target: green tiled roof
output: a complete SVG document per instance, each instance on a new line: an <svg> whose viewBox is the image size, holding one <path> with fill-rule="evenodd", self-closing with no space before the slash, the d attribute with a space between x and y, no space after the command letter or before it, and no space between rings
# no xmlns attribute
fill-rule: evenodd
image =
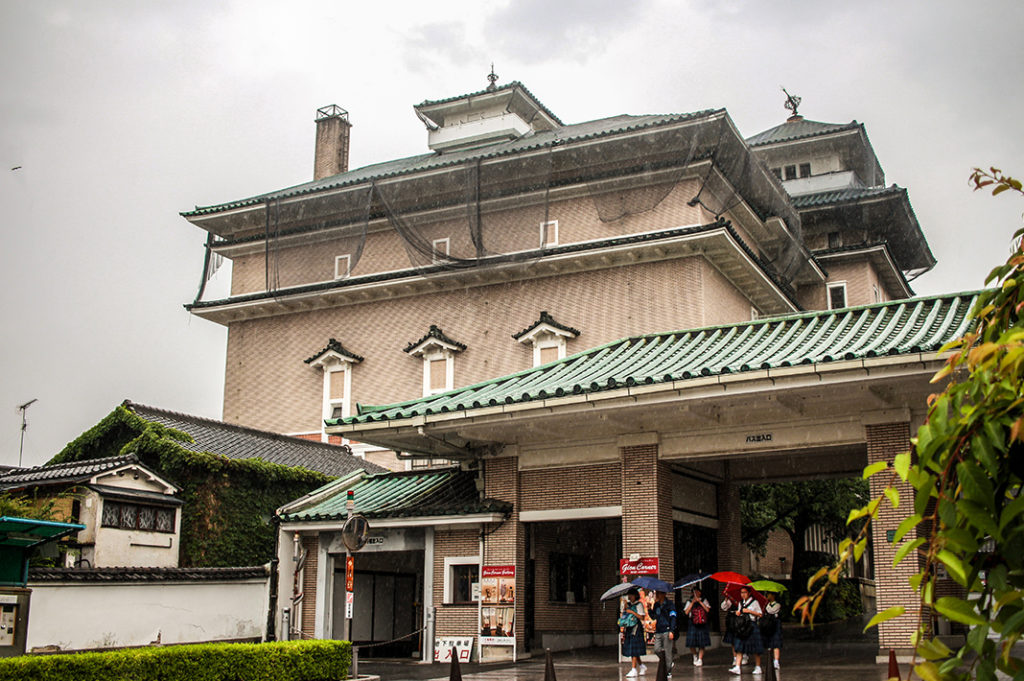
<svg viewBox="0 0 1024 681"><path fill-rule="evenodd" d="M793 205L798 209L838 204L844 202L890 195L897 196L905 194L906 190L896 185L888 187L856 187L799 195L792 197Z"/></svg>
<svg viewBox="0 0 1024 681"><path fill-rule="evenodd" d="M532 92L519 81L512 81L504 85L498 86L491 90L486 89L471 93L437 100L426 100L417 106L424 107L453 102L463 99L480 97L481 96L500 92L512 89L518 89L522 91L531 99L552 119L560 125L564 124L556 115L534 96Z"/></svg>
<svg viewBox="0 0 1024 681"><path fill-rule="evenodd" d="M370 518L385 518L463 515L485 513L508 513L511 509L511 504L491 499L480 499L475 484L475 473L454 468L447 468L418 472L389 473L369 476L362 479L350 488L354 492L355 512ZM338 520L346 517L347 490L339 490L337 494L315 502L308 507L283 514L283 521Z"/></svg>
<svg viewBox="0 0 1024 681"><path fill-rule="evenodd" d="M620 115L588 122L568 125L522 137L511 141L479 148L448 152L443 154L431 153L375 164L277 191L223 204L196 208L180 214L185 217L206 215L258 204L277 199L282 199L405 175L417 172L458 165L470 160L496 158L605 136L721 115L725 109L718 109L680 114L648 115Z"/></svg>
<svg viewBox="0 0 1024 681"><path fill-rule="evenodd" d="M802 118L795 120L788 120L784 123L747 138L747 143L752 146L757 146L817 136L839 131L856 129L862 125L855 121L844 124L835 124L806 120Z"/></svg>
<svg viewBox="0 0 1024 681"><path fill-rule="evenodd" d="M772 318L744 323L632 337L607 344L552 363L449 392L391 405L377 406L357 405L358 415L342 419L326 421L331 426L406 419L419 416L533 401L641 385L680 381L700 377L817 363L934 351L966 331L977 291Z"/></svg>

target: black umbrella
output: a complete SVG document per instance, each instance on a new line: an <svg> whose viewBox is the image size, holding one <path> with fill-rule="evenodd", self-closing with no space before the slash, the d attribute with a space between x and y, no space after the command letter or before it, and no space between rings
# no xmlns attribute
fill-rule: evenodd
<svg viewBox="0 0 1024 681"><path fill-rule="evenodd" d="M692 573L685 576L676 581L674 585L674 589L682 589L710 578L710 573L699 571L696 573Z"/></svg>

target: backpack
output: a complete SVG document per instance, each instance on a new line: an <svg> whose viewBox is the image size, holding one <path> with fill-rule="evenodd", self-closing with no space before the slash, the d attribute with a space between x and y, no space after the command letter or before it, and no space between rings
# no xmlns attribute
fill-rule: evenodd
<svg viewBox="0 0 1024 681"><path fill-rule="evenodd" d="M735 636L740 639L748 639L754 632L754 623L748 616L737 616L735 620Z"/></svg>
<svg viewBox="0 0 1024 681"><path fill-rule="evenodd" d="M618 619L617 623L619 627L623 627L628 628L634 627L638 624L638 620L636 616L631 613L623 613Z"/></svg>
<svg viewBox="0 0 1024 681"><path fill-rule="evenodd" d="M693 623L699 625L703 624L707 622L707 613L705 609L698 604L694 603L690 610L690 617Z"/></svg>
<svg viewBox="0 0 1024 681"><path fill-rule="evenodd" d="M778 625L778 617L774 614L766 613L759 619L758 624L759 629L763 637L769 637L774 634Z"/></svg>

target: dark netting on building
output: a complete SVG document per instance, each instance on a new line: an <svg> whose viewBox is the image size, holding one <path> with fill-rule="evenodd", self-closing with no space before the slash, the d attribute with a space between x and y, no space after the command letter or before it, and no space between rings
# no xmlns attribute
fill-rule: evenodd
<svg viewBox="0 0 1024 681"><path fill-rule="evenodd" d="M582 188L611 237L620 233L610 227L620 220L653 210L685 181L688 203L701 206L718 219L735 210L750 210L762 221L778 217L786 228L747 246L785 282L790 282L808 255L802 244L800 220L780 183L751 152L724 110L686 116L622 117L600 128L601 121L534 133L510 142L387 164L387 171L375 176L369 168L366 179L347 185L312 187L303 191L281 192L264 201L262 231L248 238L265 240L267 292L279 290L278 262L288 236L333 229L330 238L346 241L350 273L355 277L368 234L389 226L400 238L411 268L427 276L499 262L528 262L541 257L556 244L544 238L553 202L580 196L575 188Z"/></svg>

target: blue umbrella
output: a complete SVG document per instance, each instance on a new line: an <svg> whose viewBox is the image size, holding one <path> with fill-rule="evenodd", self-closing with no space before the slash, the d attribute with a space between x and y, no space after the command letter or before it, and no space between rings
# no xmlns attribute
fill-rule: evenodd
<svg viewBox="0 0 1024 681"><path fill-rule="evenodd" d="M692 573L685 576L675 582L674 587L676 589L681 589L703 581L704 580L710 578L710 573L699 571L696 573Z"/></svg>
<svg viewBox="0 0 1024 681"><path fill-rule="evenodd" d="M632 586L644 589L648 591L656 591L670 594L673 589L673 585L663 580L658 579L654 577L644 575L636 578L632 581Z"/></svg>

